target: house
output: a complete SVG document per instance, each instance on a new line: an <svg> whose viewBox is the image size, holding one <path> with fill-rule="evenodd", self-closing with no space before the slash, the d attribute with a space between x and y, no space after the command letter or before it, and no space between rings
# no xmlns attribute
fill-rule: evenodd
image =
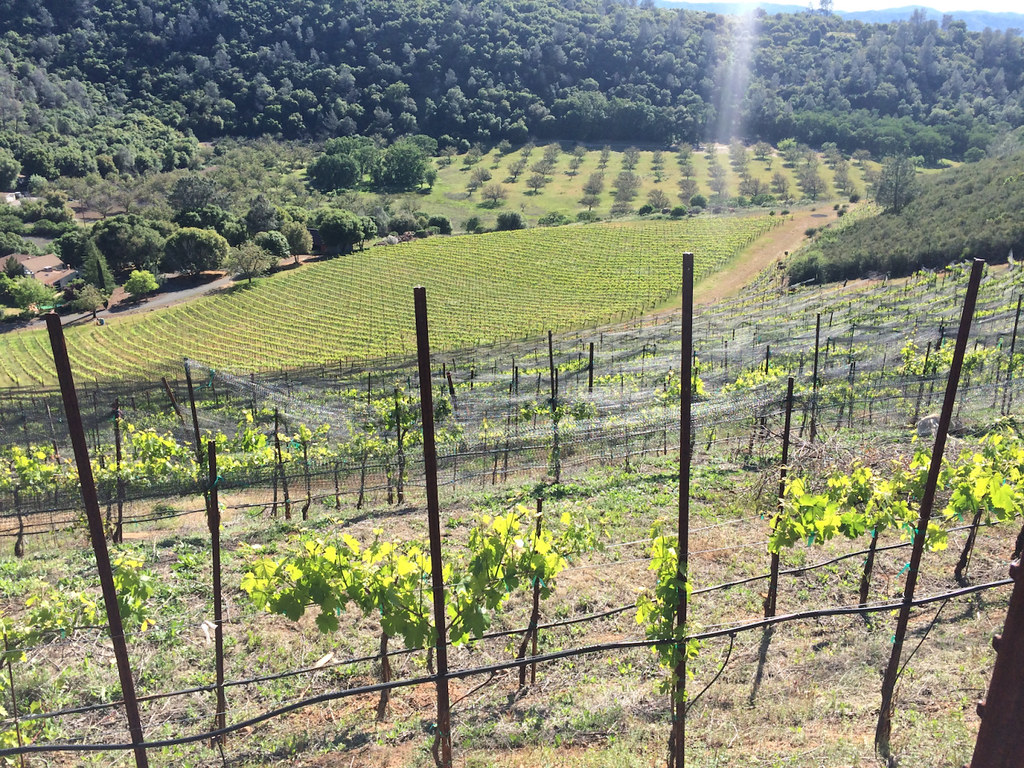
<svg viewBox="0 0 1024 768"><path fill-rule="evenodd" d="M60 290L66 288L68 284L79 276L79 271L68 267L54 253L41 256L34 256L27 254L13 254L2 260L6 263L7 259L12 259L23 266L29 276L34 278L48 287Z"/></svg>

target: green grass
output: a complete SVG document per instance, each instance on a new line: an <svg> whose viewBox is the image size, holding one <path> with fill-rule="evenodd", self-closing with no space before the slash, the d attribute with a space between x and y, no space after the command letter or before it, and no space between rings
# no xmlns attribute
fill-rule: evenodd
<svg viewBox="0 0 1024 768"><path fill-rule="evenodd" d="M448 216L456 230L461 230L469 217L478 216L485 227L493 228L498 214L504 211L519 211L531 225L547 213L561 213L574 220L586 208L580 204L582 188L592 174L604 173L605 187L593 212L602 219L610 218L613 201L612 183L623 169L623 146L612 150L606 167L600 167L600 148L589 148L576 172L570 169L571 147L565 145L557 160L545 186L533 193L525 183L533 173L528 169L542 158L544 147L538 146L530 155L527 169L513 182L508 168L521 154L517 150L503 156L494 149L484 154L472 166L464 163L465 155L456 156L448 166L438 161L438 176L433 189L392 196L392 209L421 211ZM647 202L648 193L657 188L665 193L673 206L683 203L679 195L680 170L675 151L663 150L663 168L653 169L653 149L639 152L639 161L633 172L641 178L641 185L630 207L634 212ZM718 159L726 174L727 188L724 199L716 198L708 185L708 162L703 150L691 154L692 177L697 183L698 191L706 197L711 205L725 205L738 194L740 178L730 163L726 146L717 146ZM755 159L748 150L750 175L769 184L774 172L781 171L789 181L790 193L796 200L801 197L795 169L785 164L780 156L772 156L771 164ZM482 197L480 189L469 194L467 187L471 174L477 168L486 168L493 177L483 185L501 184L509 196L499 206L493 206ZM839 199L833 187L831 170L823 160L819 169L827 183L825 193L817 200L821 205ZM863 169L856 163L850 163L850 174L857 191L864 193ZM367 192L351 192L342 197L370 204L376 196ZM774 207L778 209L788 204L780 200Z"/></svg>
<svg viewBox="0 0 1024 768"><path fill-rule="evenodd" d="M681 285L680 254L688 250L697 254L697 278L710 275L771 226L777 217L760 216L608 223L424 240L399 246L379 247L238 286L231 291L151 313L131 315L102 325L69 327L66 333L71 360L79 380L102 380L124 376L147 377L176 370L185 356L219 367L273 368L369 356L407 354L414 350L412 286L427 286L433 348L455 348L558 329L580 328L643 312L677 292ZM43 331L25 331L0 336L0 386L50 384L55 380L49 343Z"/></svg>
<svg viewBox="0 0 1024 768"><path fill-rule="evenodd" d="M879 613L869 625L856 616L787 624L777 630L768 651L767 675L751 705L760 632L740 634L727 666L687 718L688 763L696 768L727 766L879 766L870 743L878 701L878 670L888 655L894 618ZM645 648L551 662L538 667L537 685L516 696L513 675L453 682L453 734L458 765L510 768L649 766L663 760L670 722L667 697L658 689L667 674ZM304 668L331 651L337 660L374 652L377 620L346 612L339 633L322 636L307 618L297 623L258 611L237 587L255 554L242 545L259 543L278 556L300 546L297 534L338 536L345 531L364 541L378 525L397 538L422 540L427 534L423 510L373 507L371 517L315 506L310 521L284 525L234 512L223 522L223 573L229 620L225 627L227 680ZM651 522L675 517L674 461L651 456L626 465L605 464L574 477L564 497L547 499L546 515L583 514L601 523L608 549L573 563L541 610L544 622L628 604L654 579L645 559ZM893 745L903 764L956 768L968 758L977 727L972 704L988 682L993 660L989 639L1005 618L1007 590L956 600L942 615L906 672L897 706ZM225 749L231 764L250 767L287 760L296 766L381 765L428 766L433 687L396 690L386 722L373 726L373 695L312 707L231 736ZM179 519L177 531L142 532L113 551L141 556L158 577L150 606L157 624L145 633L129 626L128 643L140 694L149 694L208 684L213 680L213 650L196 624L210 615L210 562L203 519ZM764 479L718 454L699 451L692 489L709 503L692 508L692 575L699 588L765 571L768 555L756 546L723 554L717 548L760 539L770 522L750 516ZM20 702L39 701L46 711L117 699L116 674L99 634L86 630L43 647L13 666ZM29 538L25 559L0 554L0 571L13 587L0 600L7 617L21 616L27 596L64 585L97 593L94 566L81 532ZM377 666L365 663L228 690L229 723L310 695L376 682ZM851 559L826 569L783 579L779 600L786 610L846 605L855 600L860 561ZM199 732L212 722L212 693L143 703L146 736L154 740ZM763 583L694 596L690 615L696 629L759 618ZM541 653L635 637L641 632L631 611L596 622L542 631ZM533 483L494 488L445 490L444 517L499 513L537 489ZM37 741L117 741L124 721L112 710L54 721ZM982 583L1005 572L1005 548L1015 533L1000 526L982 531L972 576ZM691 696L713 680L725 659L728 639L706 642L692 665ZM450 649L453 669L507 661L514 649L500 641ZM949 589L958 548L926 554L922 593ZM882 577L903 567L906 550L880 553L871 600L894 597L900 584ZM156 765L205 766L210 754L203 744L150 752ZM495 617L495 629L524 626L530 602L522 590ZM422 654L395 660L398 677L426 675ZM834 540L810 553L813 562L861 545ZM446 554L462 546L469 526L446 527ZM847 432L840 441L844 450L863 450L869 437ZM75 765L111 765L111 753L76 756ZM936 611L924 608L914 616L914 644ZM798 564L806 551L800 548L783 554L783 567ZM804 471L822 469L811 458Z"/></svg>

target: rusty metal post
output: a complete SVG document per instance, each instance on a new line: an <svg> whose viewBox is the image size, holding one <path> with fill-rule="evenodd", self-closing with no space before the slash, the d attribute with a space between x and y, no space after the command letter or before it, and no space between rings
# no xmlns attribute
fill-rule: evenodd
<svg viewBox="0 0 1024 768"><path fill-rule="evenodd" d="M558 372L553 360L553 333L549 329L548 335L549 370L550 384L550 401L552 428L551 467L554 471L555 484L560 483L561 477L561 459L558 405Z"/></svg>
<svg viewBox="0 0 1024 768"><path fill-rule="evenodd" d="M890 658L884 675L881 696L881 703L875 736L875 749L885 758L889 758L893 696L898 676L900 660L916 586L925 542L948 433L956 400L958 387L984 264L982 260L976 259L973 263L947 383L945 396L937 430L926 483L921 500L919 517L914 535L912 551Z"/></svg>
<svg viewBox="0 0 1024 768"><path fill-rule="evenodd" d="M4 652L10 688L12 707L12 713L17 743L19 748L23 747L23 740L20 727L18 705L14 681L10 650L6 631L3 635ZM24 768L25 764L25 758L24 754L19 754L19 763Z"/></svg>
<svg viewBox="0 0 1024 768"><path fill-rule="evenodd" d="M692 426L691 413L693 345L693 296L694 254L683 253L680 382L681 389L680 410L679 487L678 506L676 641L682 643L682 647L676 646L678 656L674 673L673 706L673 733L670 763L675 768L685 768L685 712L686 654L685 638L688 606L685 585L688 577L690 468L692 456Z"/></svg>
<svg viewBox="0 0 1024 768"><path fill-rule="evenodd" d="M778 498L780 514L782 509L788 468L790 440L791 420L793 401L794 378L788 378L785 412L785 417ZM776 615L776 604L780 561L779 552L771 552L770 577L767 596L764 602L764 613L766 619Z"/></svg>
<svg viewBox="0 0 1024 768"><path fill-rule="evenodd" d="M441 545L441 533L437 473L437 461L434 430L432 386L430 361L429 330L425 287L414 287L418 367L423 439L423 449L429 532L434 623L436 632L437 692L437 719L433 752L437 768L452 768L452 754L446 627L446 616Z"/></svg>
<svg viewBox="0 0 1024 768"><path fill-rule="evenodd" d="M144 738L135 690L111 567L88 449L87 441L60 318L57 314L46 314L46 322L78 472L91 541L96 559L102 594L126 712L137 768L148 768L148 758L143 744Z"/></svg>
<svg viewBox="0 0 1024 768"><path fill-rule="evenodd" d="M185 423L184 417L166 377L161 378L166 394L167 394L177 416L183 426Z"/></svg>
<svg viewBox="0 0 1024 768"><path fill-rule="evenodd" d="M1010 565L1010 575L1015 582L1002 634L994 636L993 645L997 654L987 697L984 703L979 703L978 710L981 722L971 764L977 768L1019 768L1024 752L1024 730L1020 727L1024 719L1024 688L1020 684L1024 676L1024 580L1021 576L1020 559Z"/></svg>
<svg viewBox="0 0 1024 768"><path fill-rule="evenodd" d="M207 446L208 450L208 462L207 520L211 536L213 601L217 707L214 727L216 731L226 727L226 711L227 707L224 686L224 658L221 569L220 527L221 523L219 503L216 445L214 441L209 441ZM220 744L226 743L226 733L216 738Z"/></svg>
<svg viewBox="0 0 1024 768"><path fill-rule="evenodd" d="M204 464L204 454L202 447L198 417L193 384L189 362L186 360L184 365L193 429L195 450L200 476L201 477Z"/></svg>
<svg viewBox="0 0 1024 768"><path fill-rule="evenodd" d="M593 390L594 370L594 343L590 341L589 346L588 380L588 393L592 394Z"/></svg>
<svg viewBox="0 0 1024 768"><path fill-rule="evenodd" d="M540 593L541 589L540 580L535 578L532 587L532 604L530 621L518 650L517 659L525 658L526 651L532 639L532 655L536 656L538 652L537 639L538 632ZM543 502L542 498L536 499L535 541L539 541L542 532ZM525 688L526 683L526 666L525 662L519 669L519 689ZM536 668L535 662L530 665L530 682L532 686L535 682Z"/></svg>
<svg viewBox="0 0 1024 768"><path fill-rule="evenodd" d="M817 409L818 383L818 374L821 320L821 314L817 313L816 319L815 342L813 363L812 384L811 418L809 432L811 445L815 442L817 432L816 425Z"/></svg>
<svg viewBox="0 0 1024 768"><path fill-rule="evenodd" d="M119 398L115 398L114 411L115 459L117 519L114 529L111 533L111 542L120 544L123 540L123 510L125 499L125 483L122 470L122 459L121 412Z"/></svg>
<svg viewBox="0 0 1024 768"><path fill-rule="evenodd" d="M1022 305L1022 300L1024 296L1018 296L1016 312L1011 341L1010 355L1006 377L1004 381L1004 388L1002 408L1002 414L1005 415L1009 414L1012 407L1012 383L1015 364L1014 357Z"/></svg>

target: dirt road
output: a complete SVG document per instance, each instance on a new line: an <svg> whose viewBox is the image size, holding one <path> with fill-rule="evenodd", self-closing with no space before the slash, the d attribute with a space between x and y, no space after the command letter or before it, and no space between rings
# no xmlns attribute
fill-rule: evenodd
<svg viewBox="0 0 1024 768"><path fill-rule="evenodd" d="M819 227L836 219L835 212L830 209L820 209L816 211L802 210L796 211L782 223L754 243L733 260L726 268L711 275L695 286L694 299L696 304L710 304L733 295L755 278L761 271L784 257L785 253L795 251L806 239L804 233L809 227Z"/></svg>

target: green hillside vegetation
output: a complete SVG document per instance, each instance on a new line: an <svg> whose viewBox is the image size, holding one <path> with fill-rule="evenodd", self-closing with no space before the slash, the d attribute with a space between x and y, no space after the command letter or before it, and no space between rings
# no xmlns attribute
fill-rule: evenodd
<svg viewBox="0 0 1024 768"><path fill-rule="evenodd" d="M661 143L726 140L733 134L776 142L791 136L815 147L832 140L848 153L863 147L879 157L901 150L929 161L983 152L1003 127L1021 125L1024 81L1024 45L1017 31L968 32L962 20L939 24L918 13L910 21L876 25L847 21L826 13L779 14L748 19L622 3L497 0L470 3L340 0L328 4L302 0L235 0L231 3L185 4L164 0L68 4L59 0L0 0L0 146L11 147L28 174L53 175L66 165L80 175L99 169L176 164L175 159L131 140L94 145L89 136L95 125L139 112L203 141L229 136L268 136L301 139L362 134L386 138L423 133L450 144L554 139ZM736 68L744 60L757 63L746 73Z"/></svg>
<svg viewBox="0 0 1024 768"><path fill-rule="evenodd" d="M67 340L77 377L85 381L127 377L149 377L177 370L186 355L212 365L250 370L376 356L409 354L414 348L412 286L426 285L431 307L431 341L437 349L461 347L555 329L577 328L634 315L666 301L681 288L679 253L689 250L697 253L698 277L708 276L778 221L779 217L747 216L598 224L424 240L391 247L378 247L237 286L230 292L162 310L95 325L68 327ZM21 331L0 335L0 386L54 383L53 362L44 331Z"/></svg>
<svg viewBox="0 0 1024 768"><path fill-rule="evenodd" d="M1021 258L1024 254L1024 151L1007 156L966 165L940 173L919 176L915 181L918 193L899 213L885 213L824 232L816 241L794 256L790 266L792 281L832 281L866 276L873 273L903 276L922 268L940 268L961 259L982 258L992 263L1005 262L1011 251Z"/></svg>

